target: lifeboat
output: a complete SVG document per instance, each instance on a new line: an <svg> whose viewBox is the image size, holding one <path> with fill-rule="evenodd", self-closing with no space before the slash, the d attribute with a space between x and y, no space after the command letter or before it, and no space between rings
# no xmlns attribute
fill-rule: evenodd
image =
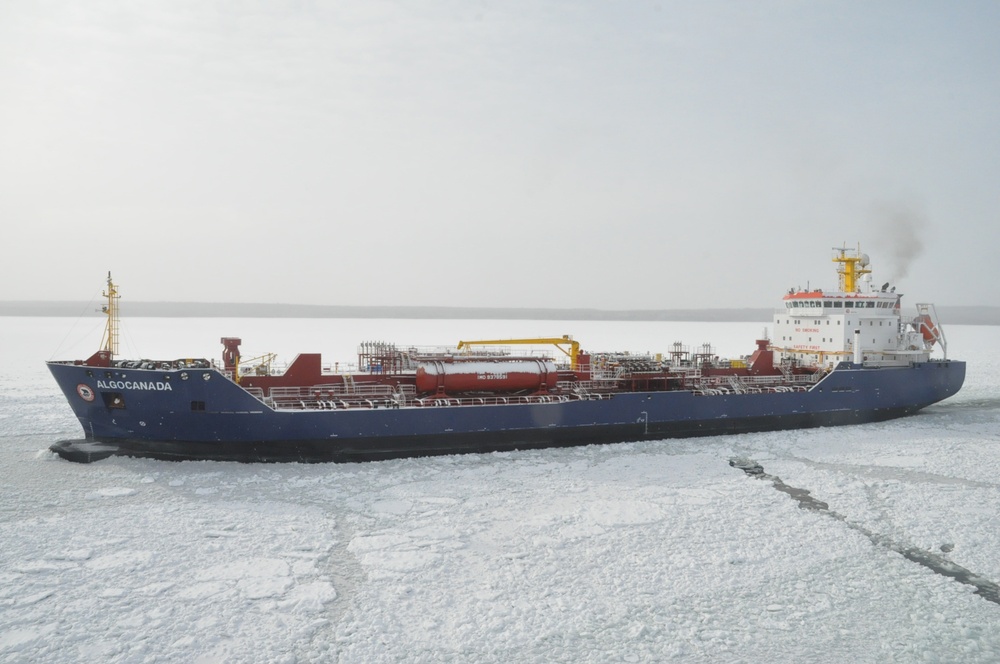
<svg viewBox="0 0 1000 664"><path fill-rule="evenodd" d="M939 333L931 317L926 314L920 314L914 319L913 324L916 329L922 336L925 341L932 345L939 339Z"/></svg>

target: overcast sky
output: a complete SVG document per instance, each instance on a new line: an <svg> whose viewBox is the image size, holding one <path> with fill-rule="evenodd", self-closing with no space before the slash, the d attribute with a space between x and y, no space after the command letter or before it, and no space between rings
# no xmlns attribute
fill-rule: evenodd
<svg viewBox="0 0 1000 664"><path fill-rule="evenodd" d="M791 286L836 287L831 248L846 243L870 254L877 282L891 280L914 302L1000 305L1000 2L743 2L437 1L74 1L4 0L0 5L0 300L87 300L100 293L110 269L127 300L632 309L773 306Z"/></svg>

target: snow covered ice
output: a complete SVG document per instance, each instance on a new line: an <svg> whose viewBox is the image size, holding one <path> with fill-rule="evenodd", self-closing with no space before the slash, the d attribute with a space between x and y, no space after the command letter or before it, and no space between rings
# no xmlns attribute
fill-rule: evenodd
<svg viewBox="0 0 1000 664"><path fill-rule="evenodd" d="M0 662L13 662L995 662L1000 660L1000 607L962 584L872 542L859 528L942 556L990 581L1000 582L1000 439L1000 327L948 327L951 355L969 361L969 379L959 395L914 417L875 425L647 443L338 465L252 465L111 458L88 466L63 462L45 449L58 438L79 437L79 427L41 363L68 328L58 319L11 319L14 347L39 349L7 360L0 387ZM731 457L753 459L789 485L808 490L845 521L807 509L781 491L728 465ZM213 342L219 321L186 321ZM726 324L704 324L702 339L730 335ZM668 323L648 324L669 343L675 339Z"/></svg>

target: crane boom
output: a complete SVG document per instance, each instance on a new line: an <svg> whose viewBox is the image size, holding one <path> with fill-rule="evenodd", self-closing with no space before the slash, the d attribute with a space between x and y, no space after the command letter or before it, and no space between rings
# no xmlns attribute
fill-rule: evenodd
<svg viewBox="0 0 1000 664"><path fill-rule="evenodd" d="M570 358L572 370L577 370L577 358L579 354L580 343L568 335L561 337L534 338L514 339L458 341L458 351L476 345L531 345L552 344ZM563 346L569 345L569 351Z"/></svg>

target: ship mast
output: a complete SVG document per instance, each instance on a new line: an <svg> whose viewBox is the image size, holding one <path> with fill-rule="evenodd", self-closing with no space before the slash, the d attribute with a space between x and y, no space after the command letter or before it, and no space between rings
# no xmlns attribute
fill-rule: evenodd
<svg viewBox="0 0 1000 664"><path fill-rule="evenodd" d="M113 283L110 271L109 270L107 280L107 290L101 294L107 299L107 303L102 306L102 312L107 315L107 321L105 331L102 340L102 345L101 350L108 352L112 358L118 354L119 340L119 301L120 297L118 293L117 286Z"/></svg>
<svg viewBox="0 0 1000 664"><path fill-rule="evenodd" d="M847 293L857 292L858 287L857 280L861 275L870 273L871 269L867 268L869 262L868 255L860 253L860 246L856 251L845 247L833 248L840 254L833 257L833 262L840 263L838 270L840 291ZM855 252L855 255L848 255L848 252Z"/></svg>

